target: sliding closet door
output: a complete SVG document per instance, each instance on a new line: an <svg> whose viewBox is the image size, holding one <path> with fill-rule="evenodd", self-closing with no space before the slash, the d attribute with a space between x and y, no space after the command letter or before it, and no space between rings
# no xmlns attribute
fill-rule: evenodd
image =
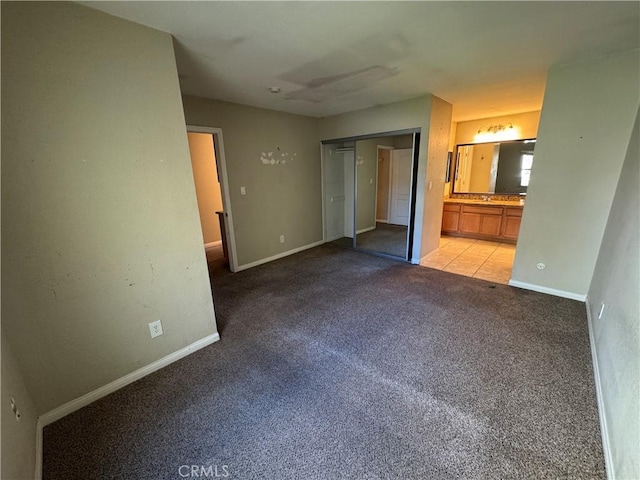
<svg viewBox="0 0 640 480"><path fill-rule="evenodd" d="M403 259L407 259L408 227L410 212L411 175L412 167L412 149L395 148L396 144L400 146L411 146L412 138L410 135L390 136L356 141L356 249L387 255ZM379 154L383 151L390 149L392 161ZM387 212L386 218L376 218L379 210ZM386 202L387 209L377 209L378 202ZM401 159L394 164L393 159Z"/></svg>

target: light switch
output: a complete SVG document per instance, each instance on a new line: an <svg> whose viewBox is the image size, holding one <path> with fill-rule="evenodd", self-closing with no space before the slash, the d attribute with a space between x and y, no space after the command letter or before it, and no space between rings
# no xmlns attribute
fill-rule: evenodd
<svg viewBox="0 0 640 480"><path fill-rule="evenodd" d="M245 186L241 186L240 189L241 196L242 195L246 195L246 191Z"/></svg>

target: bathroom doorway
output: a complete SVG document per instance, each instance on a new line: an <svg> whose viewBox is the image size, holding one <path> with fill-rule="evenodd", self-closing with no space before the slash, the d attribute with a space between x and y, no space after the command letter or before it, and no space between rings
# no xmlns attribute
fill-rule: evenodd
<svg viewBox="0 0 640 480"><path fill-rule="evenodd" d="M187 132L188 140L203 239L203 246L205 250L210 271L215 270L228 269L235 272L235 248L231 227L231 211L226 178L222 133L220 129L205 127L187 126Z"/></svg>

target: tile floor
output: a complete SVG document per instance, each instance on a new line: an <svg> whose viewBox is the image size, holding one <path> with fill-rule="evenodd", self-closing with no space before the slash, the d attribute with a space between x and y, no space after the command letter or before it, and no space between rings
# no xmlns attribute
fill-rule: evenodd
<svg viewBox="0 0 640 480"><path fill-rule="evenodd" d="M511 272L516 249L516 245L489 241L454 237L442 236L440 240L440 248L430 254L421 262L422 266L428 267L503 284L507 284L511 276Z"/></svg>

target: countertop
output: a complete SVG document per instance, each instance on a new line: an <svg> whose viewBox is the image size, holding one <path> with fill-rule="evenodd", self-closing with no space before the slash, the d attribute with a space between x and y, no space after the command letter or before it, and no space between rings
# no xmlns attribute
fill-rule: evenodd
<svg viewBox="0 0 640 480"><path fill-rule="evenodd" d="M443 203L469 204L475 205L494 206L524 206L524 203L520 203L520 201L500 200L488 200L490 201L472 199L446 198Z"/></svg>

